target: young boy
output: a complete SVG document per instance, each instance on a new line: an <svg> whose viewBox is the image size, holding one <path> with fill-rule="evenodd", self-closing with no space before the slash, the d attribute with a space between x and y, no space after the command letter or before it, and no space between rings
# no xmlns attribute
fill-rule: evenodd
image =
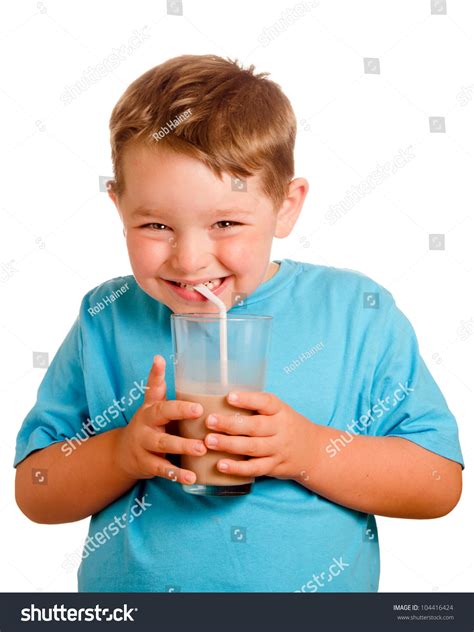
<svg viewBox="0 0 474 632"><path fill-rule="evenodd" d="M410 518L436 518L451 512L460 498L463 461L454 417L420 355L414 330L387 290L360 273L285 259L270 262L272 240L290 235L308 192L308 181L294 177L295 116L288 100L277 84L229 60L210 55L185 55L158 65L133 82L116 105L110 122L114 179L108 191L121 217L133 275L111 279L85 294L78 315L40 385L37 401L19 431L15 458L17 502L24 514L37 523L56 524L92 517L78 575L79 591L288 592L377 591L379 578L379 548L374 514ZM256 411L254 416L220 416L206 421L209 431L203 442L179 437L173 425L179 419L199 418L202 408L175 398L170 322L172 312L216 313L216 307L196 292L177 289L176 282L192 284L214 280L213 289L232 315L272 315L273 325L265 392L240 392L231 405ZM195 482L195 474L179 467L181 453L199 455L215 449L250 457L246 460L221 459L220 471L256 478L249 495L224 498L186 494L180 485Z"/></svg>

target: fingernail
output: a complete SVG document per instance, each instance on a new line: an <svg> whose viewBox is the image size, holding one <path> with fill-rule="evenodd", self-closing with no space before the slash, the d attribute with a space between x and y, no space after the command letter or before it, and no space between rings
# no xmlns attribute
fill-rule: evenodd
<svg viewBox="0 0 474 632"><path fill-rule="evenodd" d="M199 404L194 404L191 406L191 410L193 414L201 414L202 412L202 406Z"/></svg>
<svg viewBox="0 0 474 632"><path fill-rule="evenodd" d="M192 483L194 480L194 475L189 473L184 476L186 477L184 477L187 482Z"/></svg>
<svg viewBox="0 0 474 632"><path fill-rule="evenodd" d="M203 452L204 448L204 445L201 443L195 443L193 446L194 450L199 453Z"/></svg>
<svg viewBox="0 0 474 632"><path fill-rule="evenodd" d="M228 464L224 462L222 463L220 463L218 467L219 467L220 470L224 471L228 469Z"/></svg>
<svg viewBox="0 0 474 632"><path fill-rule="evenodd" d="M217 418L216 416L211 414L212 415L209 415L207 420L209 428L210 427L215 427L217 424Z"/></svg>
<svg viewBox="0 0 474 632"><path fill-rule="evenodd" d="M233 392L230 392L228 396L229 401L237 401L238 399L238 397L237 393Z"/></svg>
<svg viewBox="0 0 474 632"><path fill-rule="evenodd" d="M207 445L212 446L212 447L217 446L218 441L216 436L213 435L211 435L207 437Z"/></svg>

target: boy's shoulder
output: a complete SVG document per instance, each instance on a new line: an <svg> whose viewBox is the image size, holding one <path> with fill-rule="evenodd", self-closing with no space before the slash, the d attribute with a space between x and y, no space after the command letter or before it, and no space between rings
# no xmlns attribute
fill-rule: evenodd
<svg viewBox="0 0 474 632"><path fill-rule="evenodd" d="M301 282L310 284L314 290L318 289L328 299L332 298L341 301L341 308L343 303L351 303L355 301L363 307L370 308L379 308L384 306L389 308L396 303L391 292L374 278L354 269L345 268L301 262L292 262L300 264L301 268L300 278Z"/></svg>

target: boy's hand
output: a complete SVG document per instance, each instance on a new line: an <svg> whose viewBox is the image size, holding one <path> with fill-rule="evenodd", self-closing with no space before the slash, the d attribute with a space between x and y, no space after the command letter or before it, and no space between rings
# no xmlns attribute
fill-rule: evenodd
<svg viewBox="0 0 474 632"><path fill-rule="evenodd" d="M166 400L166 383L164 379L166 362L162 356L156 356L149 374L143 403L132 418L128 425L121 429L117 440L115 461L125 474L136 479L152 478L157 476L187 484L193 484L197 478L194 472L177 467L164 457L167 453L178 454L203 455L208 451L201 440L182 438L166 432L166 425L173 420L199 418L203 413L202 405L180 400Z"/></svg>
<svg viewBox="0 0 474 632"><path fill-rule="evenodd" d="M231 392L227 397L228 402L233 406L257 411L257 415L243 415L239 413L232 415L214 415L217 419L217 424L212 427L207 416L206 425L213 434L206 434L205 443L207 448L235 454L246 455L254 458L240 461L225 459L219 460L217 466L220 471L232 474L251 477L265 475L283 479L304 479L304 471L308 470L315 454L313 450L315 431L315 424L285 403L272 393L266 392L239 392L237 401L231 400ZM212 446L212 438L218 441ZM218 432L225 432L232 437Z"/></svg>

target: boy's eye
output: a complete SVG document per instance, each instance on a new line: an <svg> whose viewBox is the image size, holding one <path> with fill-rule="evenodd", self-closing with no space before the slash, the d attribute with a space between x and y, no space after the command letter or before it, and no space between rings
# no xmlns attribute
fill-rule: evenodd
<svg viewBox="0 0 474 632"><path fill-rule="evenodd" d="M153 227L153 228L157 226L160 227L165 226L166 228L166 225L158 223L150 223L143 226L145 228Z"/></svg>
<svg viewBox="0 0 474 632"><path fill-rule="evenodd" d="M223 226L220 230L225 230L241 224L239 222L235 222L228 220L223 220L215 223L218 224L227 224L227 226ZM150 223L143 226L145 228L152 228L153 231L157 228L156 227L161 227L168 228L166 225L159 223ZM162 229L160 228L157 229L159 231Z"/></svg>
<svg viewBox="0 0 474 632"><path fill-rule="evenodd" d="M221 221L215 223L217 224L230 224L230 226L226 226L222 227L222 230L225 230L233 227L234 226L240 225L240 223L239 222L235 222L228 220L225 220Z"/></svg>

